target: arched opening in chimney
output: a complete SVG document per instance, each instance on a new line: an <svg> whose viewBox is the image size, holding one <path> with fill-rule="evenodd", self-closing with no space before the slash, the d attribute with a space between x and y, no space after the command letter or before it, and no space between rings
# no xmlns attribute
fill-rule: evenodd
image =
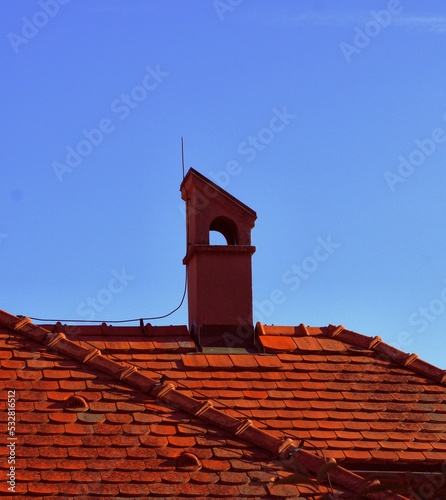
<svg viewBox="0 0 446 500"><path fill-rule="evenodd" d="M212 233L216 232L222 235L226 241L227 245L238 245L238 235L237 228L234 222L228 218L224 217L216 217L212 222L209 229L210 231L210 240L211 244L225 244L223 243L213 243L216 241L221 241L221 238L215 237Z"/></svg>

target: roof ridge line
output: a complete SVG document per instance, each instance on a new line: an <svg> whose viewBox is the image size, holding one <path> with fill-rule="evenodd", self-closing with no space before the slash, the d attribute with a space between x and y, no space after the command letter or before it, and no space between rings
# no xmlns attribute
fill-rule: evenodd
<svg viewBox="0 0 446 500"><path fill-rule="evenodd" d="M415 373L423 375L442 385L446 385L446 370L442 369L423 360L415 353L407 353L383 341L380 336L373 337L364 335L351 330L347 330L343 325L335 326L330 324L328 327L328 334L331 338L343 341L376 352L385 359L389 360L408 368Z"/></svg>
<svg viewBox="0 0 446 500"><path fill-rule="evenodd" d="M110 359L102 354L98 348L87 349L66 338L64 332L57 332L53 333L31 322L29 318L14 316L0 309L0 325L24 335L62 354L75 359L83 364L113 376L127 384L160 400L169 405L186 412L254 445L270 452L281 459L292 459L312 472L317 473L325 463L324 459L298 447L291 438L281 439L255 426L250 419L240 419L230 416L218 409L214 408L211 400L201 401L178 391L172 382L164 382L160 383L141 373L136 366L129 364L124 365ZM364 479L356 474L339 466L330 472L333 481L340 486L355 492ZM396 499L405 500L402 496L395 496ZM370 496L378 500L383 497ZM302 459L297 461L296 454Z"/></svg>

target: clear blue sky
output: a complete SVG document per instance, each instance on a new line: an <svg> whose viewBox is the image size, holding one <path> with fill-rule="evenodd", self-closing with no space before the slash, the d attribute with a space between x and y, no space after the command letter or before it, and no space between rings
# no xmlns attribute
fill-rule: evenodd
<svg viewBox="0 0 446 500"><path fill-rule="evenodd" d="M2 74L0 221L0 307L12 313L46 318L112 320L165 314L179 304L184 284L185 223L179 189L181 178L180 136L185 136L185 161L257 211L258 219L252 235L257 251L253 258L255 318L269 324L340 324L367 335L379 335L386 341L446 369L446 113L446 7L439 1L298 1L226 0L216 1L130 0L31 0L3 3L0 22ZM153 324L187 324L186 304L175 315Z"/></svg>

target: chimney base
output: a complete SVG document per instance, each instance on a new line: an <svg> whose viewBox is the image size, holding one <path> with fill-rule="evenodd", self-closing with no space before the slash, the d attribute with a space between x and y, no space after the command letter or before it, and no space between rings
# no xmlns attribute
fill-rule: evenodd
<svg viewBox="0 0 446 500"><path fill-rule="evenodd" d="M223 349L229 352L234 351L240 352L240 349L246 350L246 352L258 352L254 343L254 329L253 325L242 325L200 325L196 331L191 332L201 349L208 351L217 347L220 353Z"/></svg>

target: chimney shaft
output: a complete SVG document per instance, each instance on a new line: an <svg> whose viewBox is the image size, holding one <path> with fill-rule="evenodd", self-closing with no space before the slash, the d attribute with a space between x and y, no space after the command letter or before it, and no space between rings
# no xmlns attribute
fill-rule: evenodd
<svg viewBox="0 0 446 500"><path fill-rule="evenodd" d="M252 312L252 272L251 259L255 249L251 244L251 232L256 219L256 213L234 197L195 170L190 168L181 185L182 199L186 202L187 252L183 262L187 266L189 329L201 347L253 348L254 335ZM219 231L225 238L228 245L210 245L209 231Z"/></svg>

